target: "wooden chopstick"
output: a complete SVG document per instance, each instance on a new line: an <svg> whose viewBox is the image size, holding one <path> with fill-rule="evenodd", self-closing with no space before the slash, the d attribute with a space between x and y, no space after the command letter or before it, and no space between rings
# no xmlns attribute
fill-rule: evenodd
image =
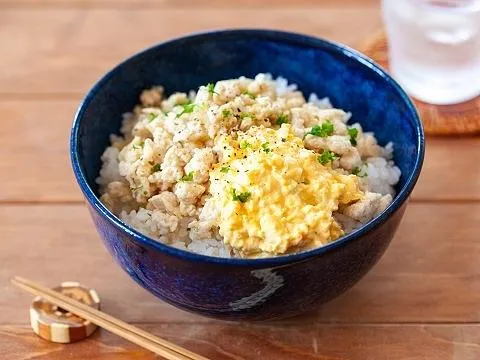
<svg viewBox="0 0 480 360"><path fill-rule="evenodd" d="M11 280L13 284L35 295L41 296L46 300L87 320L111 332L170 360L208 360L208 359L167 341L157 337L145 331L118 319L99 310L93 308L56 291L49 289L24 278L16 277Z"/></svg>

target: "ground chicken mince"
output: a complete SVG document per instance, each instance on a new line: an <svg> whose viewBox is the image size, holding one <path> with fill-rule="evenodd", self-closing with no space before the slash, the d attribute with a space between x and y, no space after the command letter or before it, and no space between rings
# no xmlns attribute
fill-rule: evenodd
<svg viewBox="0 0 480 360"><path fill-rule="evenodd" d="M390 143L383 147L378 145L373 133L364 132L359 124L347 125L351 114L332 107L328 99L319 99L312 93L306 102L304 95L282 78L273 79L269 74L258 74L254 80L242 77L201 86L196 93L175 93L166 97L161 86L146 90L140 95L140 103L132 113L125 114L121 129L121 136L111 134L111 143L102 156L102 167L97 181L102 201L115 215L147 236L181 249L212 256L227 257L267 257L302 251L324 245L352 231L376 216L391 203L401 173L391 159L394 146Z"/></svg>

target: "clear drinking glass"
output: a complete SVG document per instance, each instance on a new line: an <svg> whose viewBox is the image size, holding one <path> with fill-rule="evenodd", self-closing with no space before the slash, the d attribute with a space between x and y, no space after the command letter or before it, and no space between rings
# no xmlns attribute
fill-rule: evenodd
<svg viewBox="0 0 480 360"><path fill-rule="evenodd" d="M390 68L393 75L411 95L423 101L434 104L452 104L462 102L475 97L480 94L480 0L383 0L383 14L389 40L389 54Z"/></svg>

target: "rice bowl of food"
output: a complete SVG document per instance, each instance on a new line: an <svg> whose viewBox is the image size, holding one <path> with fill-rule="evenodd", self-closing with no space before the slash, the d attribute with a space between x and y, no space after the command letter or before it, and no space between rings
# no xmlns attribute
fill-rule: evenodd
<svg viewBox="0 0 480 360"><path fill-rule="evenodd" d="M273 79L270 74L257 74L254 79L243 77L209 83L187 93L177 92L165 97L163 86L156 86L141 93L138 104L132 112L123 114L121 136L111 133L111 144L102 155L102 167L97 180L103 204L122 220L149 237L178 248L206 255L225 257L260 257L275 256L312 249L326 244L370 221L391 203L401 172L392 162L393 144L378 145L374 133L364 132L359 123L347 124L351 114L332 107L328 98L319 99L315 93L306 96L284 78Z"/></svg>
<svg viewBox="0 0 480 360"><path fill-rule="evenodd" d="M415 184L423 159L423 131L413 105L397 84L375 65L348 48L296 34L258 30L238 30L195 35L162 44L134 56L110 72L93 88L78 111L72 132L71 148L74 171L88 202L93 219L107 247L120 265L140 284L164 300L184 309L207 315L233 319L260 319L291 315L311 309L341 293L363 276L379 258L391 239L405 208L405 201ZM293 294L290 289L301 280L308 287ZM245 53L255 53L255 61L245 63L240 74ZM274 65L267 61L273 54L277 60ZM310 66L310 73L299 71Z"/></svg>

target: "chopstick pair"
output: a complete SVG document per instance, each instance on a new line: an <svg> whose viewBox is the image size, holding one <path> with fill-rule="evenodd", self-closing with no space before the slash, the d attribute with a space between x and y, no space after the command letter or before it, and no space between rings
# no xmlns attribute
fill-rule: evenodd
<svg viewBox="0 0 480 360"><path fill-rule="evenodd" d="M101 311L75 300L65 295L37 284L29 280L19 277L14 277L11 281L14 285L35 295L40 296L47 301L83 318L129 341L153 352L169 360L208 360L208 359L174 344L153 335L145 331L118 319Z"/></svg>

